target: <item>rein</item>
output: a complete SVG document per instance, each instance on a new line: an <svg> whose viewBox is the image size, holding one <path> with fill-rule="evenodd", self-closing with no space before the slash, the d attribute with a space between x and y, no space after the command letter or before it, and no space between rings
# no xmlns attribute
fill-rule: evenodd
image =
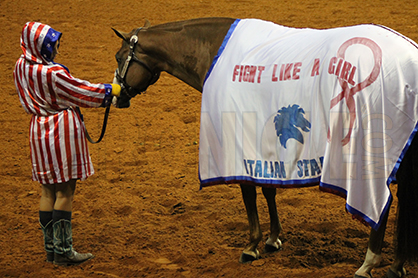
<svg viewBox="0 0 418 278"><path fill-rule="evenodd" d="M116 77L120 84L122 89L126 93L129 98L132 98L139 94L143 93L141 92L132 95L128 93L134 89L126 83L126 73L132 60L138 63L143 67L150 72L152 76L146 88L154 83L159 78L159 73L155 73L150 67L138 58L135 54L135 47L138 42L138 34L142 27L139 27L135 32L130 38L129 53L126 59L120 75L118 69L116 72Z"/></svg>
<svg viewBox="0 0 418 278"><path fill-rule="evenodd" d="M93 144L100 143L103 138L106 130L108 118L110 110L110 105L106 107L105 114L103 122L102 130L98 140L96 141L93 140L90 136L85 125L83 116L81 112L79 107L75 107L76 111L79 115L81 119L84 124L85 128L85 135L88 141Z"/></svg>
<svg viewBox="0 0 418 278"><path fill-rule="evenodd" d="M158 78L159 74L152 71L150 67L136 57L134 50L136 45L138 41L138 34L142 27L141 27L136 30L134 34L130 40L130 44L129 48L130 48L129 54L127 58L120 75L118 69L116 72L116 78L120 83L121 89L125 91L129 98L132 98L139 93L131 95L127 92L132 90L132 87L127 84L125 80L127 71L131 61L134 61L138 63L150 72L152 76L149 83L147 87L155 82ZM88 141L93 144L99 143L103 138L106 130L108 118L110 110L110 105L106 107L103 123L102 130L98 140L94 141L89 134L85 126L85 135ZM75 108L84 124L84 119L79 107L75 107Z"/></svg>

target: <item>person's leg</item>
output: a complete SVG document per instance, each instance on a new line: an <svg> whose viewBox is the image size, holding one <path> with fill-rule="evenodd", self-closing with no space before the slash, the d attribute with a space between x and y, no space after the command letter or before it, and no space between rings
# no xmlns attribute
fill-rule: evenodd
<svg viewBox="0 0 418 278"><path fill-rule="evenodd" d="M56 227L61 221L62 227L66 223L68 227L71 223L72 209L72 204L74 197L75 190L76 184L76 180L71 180L64 183L56 184L54 189L56 198L54 203L53 212L53 220L54 224L57 223ZM55 246L55 252L61 254L71 252L72 242L71 234L68 235L69 239L67 240L62 240L58 246ZM70 230L66 232L70 232Z"/></svg>
<svg viewBox="0 0 418 278"><path fill-rule="evenodd" d="M54 185L42 185L42 193L40 201L39 216L39 222L43 233L44 241L44 247L47 254L47 262L53 262L54 258L53 232L53 209L55 201L55 194Z"/></svg>
<svg viewBox="0 0 418 278"><path fill-rule="evenodd" d="M55 185L53 184L45 184L47 185L42 185L42 193L40 201L40 211L52 212L53 208L54 210L55 198Z"/></svg>
<svg viewBox="0 0 418 278"><path fill-rule="evenodd" d="M76 185L76 179L75 181L74 179L67 182L58 184L55 185L55 194L56 198L55 200L53 209L55 210L62 211L72 212L72 204L73 202Z"/></svg>
<svg viewBox="0 0 418 278"><path fill-rule="evenodd" d="M54 262L55 264L64 266L80 264L94 257L89 253L82 254L75 251L72 247L72 227L71 223L72 211L72 205L76 184L76 180L70 180L69 182L55 185L55 194L56 198L54 206L53 215L54 245Z"/></svg>

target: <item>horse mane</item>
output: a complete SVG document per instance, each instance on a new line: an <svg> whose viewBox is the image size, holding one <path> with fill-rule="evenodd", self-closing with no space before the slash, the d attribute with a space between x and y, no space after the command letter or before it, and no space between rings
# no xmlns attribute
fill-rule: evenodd
<svg viewBox="0 0 418 278"><path fill-rule="evenodd" d="M179 32L186 28L190 27L194 27L200 25L205 26L209 23L212 23L228 21L233 20L232 18L220 17L209 17L205 18L198 18L186 20L170 22L160 24L148 27L149 30L163 30L167 32Z"/></svg>

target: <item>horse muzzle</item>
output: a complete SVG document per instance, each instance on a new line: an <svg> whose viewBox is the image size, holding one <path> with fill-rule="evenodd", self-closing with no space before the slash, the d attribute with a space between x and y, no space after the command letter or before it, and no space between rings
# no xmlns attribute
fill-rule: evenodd
<svg viewBox="0 0 418 278"><path fill-rule="evenodd" d="M126 108L130 107L130 100L131 98L126 95L126 90L125 85L123 81L123 78L120 77L118 68L116 69L114 74L113 83L118 84L120 85L122 89L119 97L113 97L112 101L112 105L116 107L117 108Z"/></svg>
<svg viewBox="0 0 418 278"><path fill-rule="evenodd" d="M119 97L113 97L112 102L113 105L117 108L129 108L130 106L130 100L129 98Z"/></svg>

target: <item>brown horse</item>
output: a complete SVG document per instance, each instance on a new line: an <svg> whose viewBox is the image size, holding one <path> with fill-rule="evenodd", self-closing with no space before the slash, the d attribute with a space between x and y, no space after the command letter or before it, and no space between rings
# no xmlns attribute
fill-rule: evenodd
<svg viewBox="0 0 418 278"><path fill-rule="evenodd" d="M227 18L204 18L152 26L147 21L145 26L126 33L113 30L123 40L121 49L116 53L116 59L118 64L117 77L123 88L121 95L116 102L116 106L120 108L129 107L131 98L144 91L158 80L160 72L164 71L178 78L202 93L205 77L224 39L235 19ZM416 158L418 154L418 143L415 138L403 159L397 174L399 204L398 209L396 258L387 273L387 277L402 277L406 275L404 265L407 260L416 260L418 256L418 240L416 240L416 231L418 231L418 175ZM251 184L241 183L241 190L248 217L250 232L250 240L241 255L240 262L244 263L259 259L259 253L256 248L262 237L256 203L256 187ZM368 248L364 263L356 272L355 277L371 277L371 272L374 267L378 266L381 260L381 253L388 215L388 210L382 219L381 224L377 230L371 229ZM281 249L279 235L282 229L279 219L276 206L276 188L262 187L263 194L267 201L270 218L270 235L266 243L264 252L275 252Z"/></svg>

